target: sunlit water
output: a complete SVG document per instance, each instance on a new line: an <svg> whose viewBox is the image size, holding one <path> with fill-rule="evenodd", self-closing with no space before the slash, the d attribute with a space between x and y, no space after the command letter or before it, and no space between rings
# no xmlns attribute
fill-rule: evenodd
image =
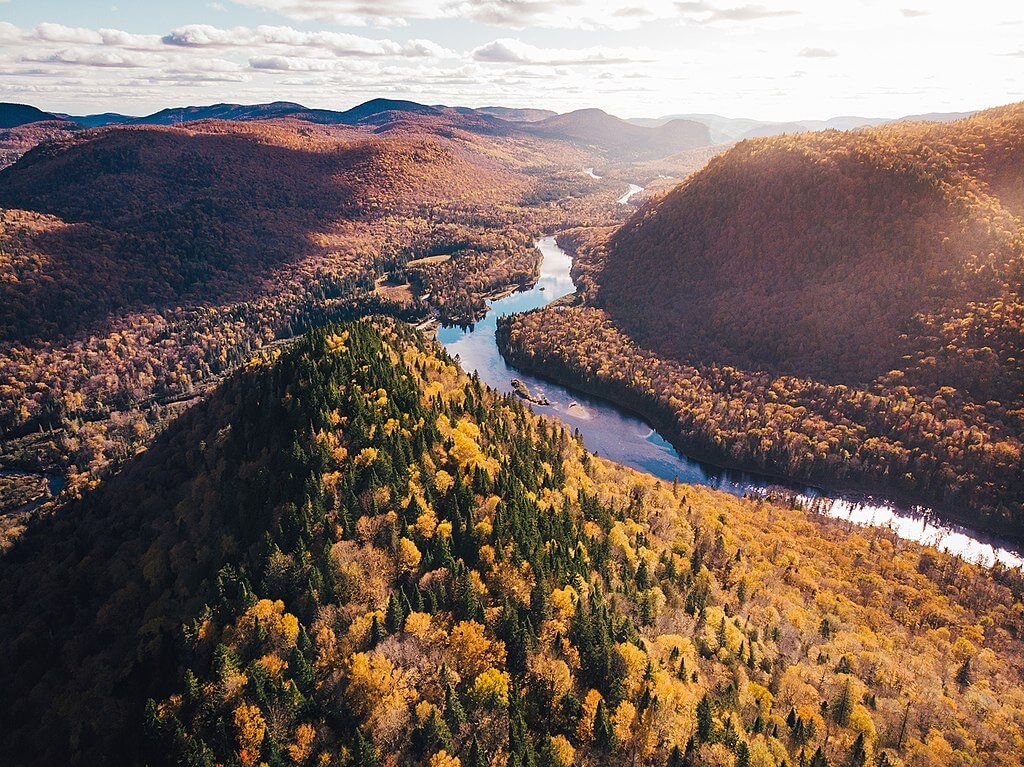
<svg viewBox="0 0 1024 767"><path fill-rule="evenodd" d="M688 458L680 454L646 422L612 405L519 371L507 365L494 342L497 317L536 309L575 290L569 271L572 261L551 236L537 241L544 258L539 279L534 287L493 302L486 317L469 330L456 327L440 327L436 336L452 356L457 356L466 372L476 371L483 382L500 391L512 393L511 380L514 376L526 383L533 395L548 397L551 406L531 405L535 411L557 416L570 427L579 430L588 449L599 455L666 480L706 485L737 495L762 495L781 492L793 495L802 505L814 507L820 513L862 525L886 526L902 537L953 552L968 560L990 564L997 560L1010 567L1024 566L1024 555L993 539L957 526L943 524L931 511L920 507L907 511L881 499L825 496L816 489L739 472L727 471Z"/></svg>
<svg viewBox="0 0 1024 767"><path fill-rule="evenodd" d="M643 190L645 188L634 184L630 183L627 192L617 199L618 204L627 204L631 198Z"/></svg>

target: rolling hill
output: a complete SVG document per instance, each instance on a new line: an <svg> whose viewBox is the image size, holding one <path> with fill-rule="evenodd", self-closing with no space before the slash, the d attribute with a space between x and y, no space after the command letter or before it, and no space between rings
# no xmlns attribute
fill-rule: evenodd
<svg viewBox="0 0 1024 767"><path fill-rule="evenodd" d="M538 232L589 210L587 196L601 190L578 171L586 160L577 148L549 140L485 136L443 125L444 115L415 115L387 126L317 125L301 120L202 121L180 126L117 126L68 134L34 148L0 176L0 464L69 477L72 491L145 445L170 417L166 407L201 396L223 374L260 347L327 321L380 311L419 320L429 316L469 322L483 310L487 294L530 280L540 256L533 245ZM441 253L445 258L405 269L406 262ZM609 190L607 206L620 216Z"/></svg>
<svg viewBox="0 0 1024 767"><path fill-rule="evenodd" d="M636 126L598 109L584 109L525 124L522 128L538 135L577 142L582 145L598 147L616 156L625 156L636 158L654 155L662 156L697 147L704 146L711 143L707 128L701 124L685 120L673 120L653 128Z"/></svg>
<svg viewBox="0 0 1024 767"><path fill-rule="evenodd" d="M589 455L566 429L467 378L438 347L398 322L328 326L239 370L116 476L33 528L0 562L0 748L11 765L213 764L354 767L398 763L421 766L678 764L901 764L940 767L959 751L994 767L1016 764L1024 700L1018 681L1024 657L1019 618L1024 584L1012 573L987 571L877 531L861 533L783 506L663 483Z"/></svg>
<svg viewBox="0 0 1024 767"><path fill-rule="evenodd" d="M681 114L664 116L659 118L631 118L630 123L646 127L656 127L672 120L680 119L697 122L708 126L713 144L726 144L749 138L773 136L785 133L797 133L827 130L850 130L899 122L950 122L970 117L974 112L954 112L944 113L935 112L894 118L887 118L852 116L839 116L823 120L800 120L785 122L759 120L750 118L731 118L713 114Z"/></svg>
<svg viewBox="0 0 1024 767"><path fill-rule="evenodd" d="M618 395L639 403L685 445L719 461L827 483L881 485L914 501L924 500L1024 538L1024 487L1021 483L1024 400L1021 316L1024 105L1012 105L949 124L904 123L843 133L834 131L743 141L659 200L652 201L603 243L584 248L579 263L591 316L545 314L575 337L583 325L605 340L583 354L580 339L552 333L535 353L527 351L543 320L515 321L509 337L529 364L584 378L597 388L605 381ZM640 355L652 355L665 364L657 373ZM607 367L618 354L632 361Z"/></svg>
<svg viewBox="0 0 1024 767"><path fill-rule="evenodd" d="M50 122L61 120L58 116L45 112L33 106L21 104L0 102L0 129L8 129L36 122Z"/></svg>

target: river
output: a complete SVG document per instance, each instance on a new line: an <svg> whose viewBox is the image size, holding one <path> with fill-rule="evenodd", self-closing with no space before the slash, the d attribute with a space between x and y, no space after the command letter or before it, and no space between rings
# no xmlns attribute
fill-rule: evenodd
<svg viewBox="0 0 1024 767"><path fill-rule="evenodd" d="M547 396L551 406L531 405L536 412L553 415L580 432L588 449L602 456L666 480L706 485L737 495L759 495L784 490L821 513L863 525L885 525L904 538L936 546L968 560L991 564L996 560L1009 567L1024 567L1024 555L999 541L956 525L945 525L937 515L924 508L905 509L883 500L848 496L830 497L814 488L738 472L725 470L684 457L646 422L608 403L513 369L502 358L495 341L496 318L539 308L576 290L570 275L571 259L550 236L537 241L543 257L539 279L533 287L492 302L488 314L471 328L440 327L436 336L452 356L457 356L466 372L476 371L483 382L502 392L512 393L511 378L522 380L535 395Z"/></svg>

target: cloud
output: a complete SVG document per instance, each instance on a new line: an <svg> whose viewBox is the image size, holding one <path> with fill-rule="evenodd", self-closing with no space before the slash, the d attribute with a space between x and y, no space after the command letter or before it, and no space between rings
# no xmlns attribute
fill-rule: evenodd
<svg viewBox="0 0 1024 767"><path fill-rule="evenodd" d="M638 56L603 48L592 48L575 50L565 49L542 49L516 39L502 38L488 43L475 49L471 54L474 60L483 62L554 66L604 65L628 63L644 60Z"/></svg>
<svg viewBox="0 0 1024 767"><path fill-rule="evenodd" d="M625 29L635 27L646 20L674 18L678 13L672 0L651 0L642 4L634 0L603 0L599 2L584 0L233 0L238 4L270 11L296 20L329 22L343 26L362 25L389 26L405 25L414 20L460 19L484 24L522 29L532 27L594 29L599 28Z"/></svg>
<svg viewBox="0 0 1024 767"><path fill-rule="evenodd" d="M11 44L21 41L23 37L22 30L13 24L6 22L0 22L0 43Z"/></svg>
<svg viewBox="0 0 1024 767"><path fill-rule="evenodd" d="M794 10L772 10L760 5L749 5L710 11L709 21L730 21L745 22L777 17L795 16L800 14Z"/></svg>
<svg viewBox="0 0 1024 767"><path fill-rule="evenodd" d="M34 28L35 36L38 40L48 42L88 44L101 44L104 40L98 31L82 28L76 28L54 23L41 23Z"/></svg>
<svg viewBox="0 0 1024 767"><path fill-rule="evenodd" d="M795 10L783 9L773 9L760 5L748 5L720 8L705 0L679 0L674 4L679 13L700 23L709 23L722 21L731 22L746 22L779 17L798 16L799 12Z"/></svg>
<svg viewBox="0 0 1024 767"><path fill-rule="evenodd" d="M921 17L930 15L929 11L908 8L904 8L900 10L904 17L911 18Z"/></svg>
<svg viewBox="0 0 1024 767"><path fill-rule="evenodd" d="M822 48L804 48L796 55L806 58L835 58L838 54L833 50Z"/></svg>
<svg viewBox="0 0 1024 767"><path fill-rule="evenodd" d="M447 57L455 54L432 41L416 39L401 43L385 39L375 39L348 34L323 31L306 32L285 26L238 27L226 29L203 24L195 24L176 28L162 38L163 44L190 48L226 48L264 46L298 49L293 55L307 54L314 49L337 56L402 57Z"/></svg>
<svg viewBox="0 0 1024 767"><path fill-rule="evenodd" d="M307 59L283 56L264 56L249 58L249 65L252 69L265 71L292 72L298 71L305 72L328 71L334 68L334 63L329 61L314 59Z"/></svg>
<svg viewBox="0 0 1024 767"><path fill-rule="evenodd" d="M26 62L53 63L93 67L116 68L138 68L161 63L158 61L140 54L136 54L114 50L71 48L38 57L26 56L21 59Z"/></svg>

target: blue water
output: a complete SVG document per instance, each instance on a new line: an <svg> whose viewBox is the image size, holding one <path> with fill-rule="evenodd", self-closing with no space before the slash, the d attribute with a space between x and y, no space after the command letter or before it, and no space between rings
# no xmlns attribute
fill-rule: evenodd
<svg viewBox="0 0 1024 767"><path fill-rule="evenodd" d="M536 244L544 256L539 279L533 287L492 302L488 314L471 328L442 327L437 330L437 338L468 373L475 370L483 382L502 392L512 393L511 378L521 379L535 396L544 395L551 401L551 406L530 405L537 412L553 415L580 432L587 448L598 455L664 479L709 486L737 495L758 495L781 490L795 495L800 502L824 514L862 524L888 527L903 537L956 553L965 559L989 564L997 560L1010 567L1024 567L1024 555L1001 541L956 525L947 525L930 510L922 507L906 509L882 499L848 496L831 497L814 488L715 467L681 455L646 422L605 401L598 400L519 371L507 365L497 348L495 334L497 317L537 309L576 290L570 276L571 258L558 247L553 237L545 237Z"/></svg>

